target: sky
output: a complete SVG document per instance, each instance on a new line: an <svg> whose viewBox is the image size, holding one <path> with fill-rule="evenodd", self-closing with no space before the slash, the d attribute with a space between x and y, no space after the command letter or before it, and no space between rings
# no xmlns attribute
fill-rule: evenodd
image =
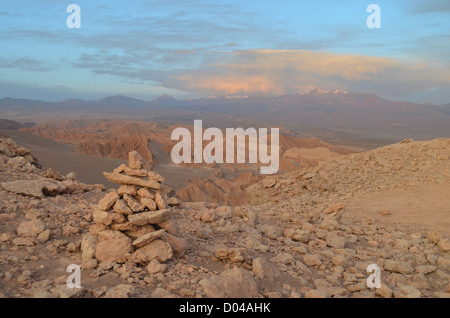
<svg viewBox="0 0 450 318"><path fill-rule="evenodd" d="M450 103L450 0L412 1L346 0L342 1L328 0L315 1L293 0L208 0L157 1L77 0L15 0L0 2L0 97L9 97L56 101L72 98L95 99L113 95L123 95L148 100L167 93L179 99L210 96L267 94L272 95L305 93L313 89L342 90L373 93L387 99L440 104ZM65 11L71 3L80 6L81 28L67 28L66 21L71 14ZM372 2L380 7L381 27L369 29L366 22L371 13L366 10Z"/></svg>

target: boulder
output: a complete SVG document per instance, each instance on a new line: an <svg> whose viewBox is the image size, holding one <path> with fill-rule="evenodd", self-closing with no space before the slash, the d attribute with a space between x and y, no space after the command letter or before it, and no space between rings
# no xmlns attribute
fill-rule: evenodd
<svg viewBox="0 0 450 318"><path fill-rule="evenodd" d="M137 250L132 254L130 256L128 260L135 263L148 264L151 260L155 259L162 263L165 262L173 257L173 251L169 243L163 241L159 239L156 239L149 244Z"/></svg>
<svg viewBox="0 0 450 318"><path fill-rule="evenodd" d="M95 258L100 262L110 262L123 263L127 261L127 255L133 251L132 242L131 238L125 237L122 238L103 241L98 243L96 247Z"/></svg>
<svg viewBox="0 0 450 318"><path fill-rule="evenodd" d="M98 238L94 235L93 235L89 233L85 235L84 234L81 245L82 259L84 261L94 258L96 249L96 246L98 242Z"/></svg>
<svg viewBox="0 0 450 318"><path fill-rule="evenodd" d="M128 164L130 168L135 169L141 169L144 164L144 160L140 154L136 151L132 151L128 153L129 164Z"/></svg>
<svg viewBox="0 0 450 318"><path fill-rule="evenodd" d="M157 224L170 218L171 211L169 209L165 209L163 210L147 212L144 212L131 215L128 216L128 220L133 224L143 226L141 225L152 224Z"/></svg>
<svg viewBox="0 0 450 318"><path fill-rule="evenodd" d="M125 184L138 186L148 188L159 190L161 187L159 183L153 180L146 180L121 174L117 173L113 173L103 172L103 173L107 180L113 183L120 184Z"/></svg>
<svg viewBox="0 0 450 318"><path fill-rule="evenodd" d="M36 237L45 230L45 222L40 219L36 219L29 221L25 221L19 224L18 228L17 229L17 233L19 236L26 237L31 237L35 238Z"/></svg>
<svg viewBox="0 0 450 318"><path fill-rule="evenodd" d="M161 236L161 239L166 242L170 244L175 255L175 256L179 258L183 256L187 249L188 249L189 245L188 241L186 239L177 237L168 233L164 231Z"/></svg>
<svg viewBox="0 0 450 318"><path fill-rule="evenodd" d="M123 198L127 204L133 212L139 212L144 211L145 207L144 205L133 197L127 194L125 194L124 193Z"/></svg>
<svg viewBox="0 0 450 318"><path fill-rule="evenodd" d="M106 211L110 209L116 202L119 198L119 196L116 191L112 191L105 195L99 202L97 207L99 210Z"/></svg>
<svg viewBox="0 0 450 318"><path fill-rule="evenodd" d="M133 246L140 247L142 247L150 243L154 240L160 238L164 231L166 230L161 229L161 230L150 232L141 236L134 241L132 242Z"/></svg>

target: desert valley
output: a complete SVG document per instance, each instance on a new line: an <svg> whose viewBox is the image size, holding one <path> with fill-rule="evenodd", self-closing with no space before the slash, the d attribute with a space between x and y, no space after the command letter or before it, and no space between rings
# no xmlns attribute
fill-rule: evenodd
<svg viewBox="0 0 450 318"><path fill-rule="evenodd" d="M450 298L450 2L444 1L6 1L0 6L0 304L12 304L12 312L25 308L45 315L55 311L59 315L68 308L89 312L84 304L106 298L128 298L132 305L100 304L116 315L140 312L137 302L143 305L143 313L217 315L255 312L282 316L326 309L336 312L366 314L372 312L392 313L382 306L362 306L360 313L347 302L331 298L361 299ZM422 303L406 304L394 300L404 316ZM55 298L71 298L62 312L52 307L63 302ZM20 302L42 299L24 307ZM317 306L313 298L322 298Z"/></svg>

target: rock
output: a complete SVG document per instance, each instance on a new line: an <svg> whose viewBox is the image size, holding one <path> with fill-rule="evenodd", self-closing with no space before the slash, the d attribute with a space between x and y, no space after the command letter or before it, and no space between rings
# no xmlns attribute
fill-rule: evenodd
<svg viewBox="0 0 450 318"><path fill-rule="evenodd" d="M155 195L155 201L156 205L159 210L162 210L167 208L167 206L166 202L162 196L158 191Z"/></svg>
<svg viewBox="0 0 450 318"><path fill-rule="evenodd" d="M439 240L438 246L441 252L445 252L450 251L450 240L446 238Z"/></svg>
<svg viewBox="0 0 450 318"><path fill-rule="evenodd" d="M108 290L105 295L104 298L128 298L134 294L135 292L135 288L131 285L120 284Z"/></svg>
<svg viewBox="0 0 450 318"><path fill-rule="evenodd" d="M420 291L416 288L412 286L407 286L403 285L394 289L394 290L393 294L395 298L421 298L422 295Z"/></svg>
<svg viewBox="0 0 450 318"><path fill-rule="evenodd" d="M118 200L117 200L113 207L114 212L121 213L119 214L129 215L133 214L133 212L124 200L120 199Z"/></svg>
<svg viewBox="0 0 450 318"><path fill-rule="evenodd" d="M66 175L66 179L72 180L76 180L77 179L77 175L76 173L72 171L73 172L71 172Z"/></svg>
<svg viewBox="0 0 450 318"><path fill-rule="evenodd" d="M169 243L176 257L181 258L189 247L188 241L187 240L183 238L179 238L164 231L161 236L161 239L166 242Z"/></svg>
<svg viewBox="0 0 450 318"><path fill-rule="evenodd" d="M17 156L19 157L10 158L8 161L8 165L15 167L23 167L27 162L25 158L21 156Z"/></svg>
<svg viewBox="0 0 450 318"><path fill-rule="evenodd" d="M48 241L50 237L51 232L50 231L48 228L47 230L46 230L42 232L37 236L37 240L41 243L44 243Z"/></svg>
<svg viewBox="0 0 450 318"><path fill-rule="evenodd" d="M223 272L219 275L209 277L202 279L199 283L207 297L212 298L255 298L259 296L257 284L250 272L241 268L234 268Z"/></svg>
<svg viewBox="0 0 450 318"><path fill-rule="evenodd" d="M126 235L118 231L108 230L102 230L104 231L100 231L97 236L99 241L101 242L105 241L118 239L122 239L126 237Z"/></svg>
<svg viewBox="0 0 450 318"><path fill-rule="evenodd" d="M146 198L154 200L155 198L155 194L154 194L147 189L145 188L140 188L137 192L139 197L142 198Z"/></svg>
<svg viewBox="0 0 450 318"><path fill-rule="evenodd" d="M275 240L278 238L283 236L284 232L284 231L281 227L273 225L263 224L258 226L258 229L269 238Z"/></svg>
<svg viewBox="0 0 450 318"><path fill-rule="evenodd" d="M26 237L31 237L35 238L36 237L45 230L45 222L40 219L34 219L36 220L26 221L20 223L17 229L17 233L19 236Z"/></svg>
<svg viewBox="0 0 450 318"><path fill-rule="evenodd" d="M377 295L383 298L391 298L393 294L392 290L386 285L385 284L381 284L380 288L377 288L375 291L376 295Z"/></svg>
<svg viewBox="0 0 450 318"><path fill-rule="evenodd" d="M108 228L106 225L97 223L99 224L93 224L89 229L89 233L91 234L96 235L100 232Z"/></svg>
<svg viewBox="0 0 450 318"><path fill-rule="evenodd" d="M323 229L330 231L338 230L339 228L339 223L337 217L333 214L327 215L320 224L319 226L322 230Z"/></svg>
<svg viewBox="0 0 450 318"><path fill-rule="evenodd" d="M317 256L313 254L306 254L303 256L303 260L304 264L311 267L312 266L320 266L322 263L318 256Z"/></svg>
<svg viewBox="0 0 450 318"><path fill-rule="evenodd" d="M62 231L62 235L67 236L75 235L79 233L80 232L80 228L72 226L68 224L66 224L65 226L64 224Z"/></svg>
<svg viewBox="0 0 450 318"><path fill-rule="evenodd" d="M428 238L430 242L436 244L436 246L439 242L441 238L438 232L434 231L430 231L428 234Z"/></svg>
<svg viewBox="0 0 450 318"><path fill-rule="evenodd" d="M98 263L99 262L95 259L86 259L88 260L84 260L81 264L81 268L86 269L93 269L97 267Z"/></svg>
<svg viewBox="0 0 450 318"><path fill-rule="evenodd" d="M133 224L141 226L143 225L150 224L157 224L162 222L170 218L171 211L169 209L165 209L163 210L155 211L138 213L138 214L129 215L128 220Z"/></svg>
<svg viewBox="0 0 450 318"><path fill-rule="evenodd" d="M161 262L165 262L173 257L173 251L169 243L163 241L159 239L156 239L149 244L137 250L129 256L129 261L136 263L146 264L152 260L155 259Z"/></svg>
<svg viewBox="0 0 450 318"><path fill-rule="evenodd" d="M65 187L59 182L55 180L51 179L42 178L35 180L19 180L1 183L1 187L6 191L11 192L18 194L32 197L42 199L46 195L56 195L64 191Z"/></svg>
<svg viewBox="0 0 450 318"><path fill-rule="evenodd" d="M141 227L134 225L136 228L137 229L128 230L124 233L129 237L136 239L144 235L155 231L155 228L151 225L147 224L149 225L139 226Z"/></svg>
<svg viewBox="0 0 450 318"><path fill-rule="evenodd" d="M122 164L120 165L112 171L115 173L121 173L126 171L124 170L128 167L129 168L126 164Z"/></svg>
<svg viewBox="0 0 450 318"><path fill-rule="evenodd" d="M328 293L323 290L319 289L313 289L315 290L311 290L305 293L305 298L328 298L330 297Z"/></svg>
<svg viewBox="0 0 450 318"><path fill-rule="evenodd" d="M340 211L346 207L346 203L340 202L338 203L337 203L328 208L323 211L324 214L329 214Z"/></svg>
<svg viewBox="0 0 450 318"><path fill-rule="evenodd" d="M15 154L14 150L9 147L5 144L1 142L0 143L0 154L3 154L9 157L11 157L15 156Z"/></svg>
<svg viewBox="0 0 450 318"><path fill-rule="evenodd" d="M294 241L306 243L309 241L309 233L305 231L297 229L291 229L286 232L286 236L290 238Z"/></svg>
<svg viewBox="0 0 450 318"><path fill-rule="evenodd" d="M116 202L119 198L119 196L116 191L112 191L105 195L104 198L102 198L98 204L97 208L100 210L105 211L109 210Z"/></svg>
<svg viewBox="0 0 450 318"><path fill-rule="evenodd" d="M128 153L128 159L129 161L128 166L133 169L140 169L142 168L144 164L144 160L140 154L136 151L132 151Z"/></svg>
<svg viewBox="0 0 450 318"><path fill-rule="evenodd" d="M170 292L162 288L158 287L152 292L151 297L154 298L172 298L173 296Z"/></svg>
<svg viewBox="0 0 450 318"><path fill-rule="evenodd" d="M280 271L272 264L263 257L259 257L255 259L254 258L252 265L252 270L255 275L262 280L268 281L270 283L274 281L277 277L281 275Z"/></svg>
<svg viewBox="0 0 450 318"><path fill-rule="evenodd" d="M118 188L117 192L120 196L124 196L122 195L127 194L131 196L136 196L137 194L137 187L134 185L122 185Z"/></svg>
<svg viewBox="0 0 450 318"><path fill-rule="evenodd" d="M93 212L93 219L95 223L106 225L111 225L112 223L116 223L120 224L121 223L125 223L127 219L126 218L123 214L113 212L109 212L98 210L97 210Z"/></svg>
<svg viewBox="0 0 450 318"><path fill-rule="evenodd" d="M133 169L129 167L126 167L125 170L125 174L129 175L127 176L140 177L146 177L148 174L148 170L146 169Z"/></svg>
<svg viewBox="0 0 450 318"><path fill-rule="evenodd" d="M154 259L150 261L149 265L147 265L146 269L149 274L154 275L152 274L162 273L166 270L167 266L166 264L161 264L158 260Z"/></svg>
<svg viewBox="0 0 450 318"><path fill-rule="evenodd" d="M332 261L335 266L339 266L346 267L347 265L347 260L345 256L341 255L336 255L332 257Z"/></svg>
<svg viewBox="0 0 450 318"><path fill-rule="evenodd" d="M151 211L155 211L157 210L157 206L154 200L153 200L149 198L141 198L140 201L140 203Z"/></svg>
<svg viewBox="0 0 450 318"><path fill-rule="evenodd" d="M437 267L433 265L419 265L415 267L416 272L419 273L423 274L425 275L433 272L436 271Z"/></svg>
<svg viewBox="0 0 450 318"><path fill-rule="evenodd" d="M390 260L386 260L384 265L384 269L387 271L395 273L406 274L410 274L414 272L414 269L411 263L411 262L400 261Z"/></svg>
<svg viewBox="0 0 450 318"><path fill-rule="evenodd" d="M107 180L113 183L120 184L136 185L137 186L148 188L159 190L161 187L159 183L153 180L145 180L134 177L129 176L117 173L113 173L103 172L103 173Z"/></svg>
<svg viewBox="0 0 450 318"><path fill-rule="evenodd" d="M345 244L346 242L344 238L336 234L332 233L328 235L326 239L327 245L334 248L341 249L345 247Z"/></svg>
<svg viewBox="0 0 450 318"><path fill-rule="evenodd" d="M148 178L149 180L153 180L159 182L159 183L163 183L165 182L165 178L159 174L155 172L151 171L149 171L148 174Z"/></svg>
<svg viewBox="0 0 450 318"><path fill-rule="evenodd" d="M83 287L79 288L69 288L65 283L64 285L60 285L55 287L51 289L50 293L51 297L58 298L75 298L80 297L84 294L85 290Z"/></svg>
<svg viewBox="0 0 450 318"><path fill-rule="evenodd" d="M43 177L53 179L59 181L63 181L64 179L60 172L56 171L51 168L50 168L43 172L42 175Z"/></svg>
<svg viewBox="0 0 450 318"><path fill-rule="evenodd" d="M145 234L136 239L132 244L137 247L142 247L148 244L154 240L160 238L163 233L166 231L162 229L157 231L156 231Z"/></svg>
<svg viewBox="0 0 450 318"><path fill-rule="evenodd" d="M133 212L139 212L144 211L145 208L146 207L133 197L127 194L125 194L124 193L123 198L129 207L130 207Z"/></svg>
<svg viewBox="0 0 450 318"><path fill-rule="evenodd" d="M168 220L158 223L157 225L163 229L164 229L170 234L177 236L179 236L179 232L178 228L176 224L172 219L168 219Z"/></svg>
<svg viewBox="0 0 450 318"><path fill-rule="evenodd" d="M258 223L259 225L259 216L257 212L252 210L247 213L248 222L247 220L247 222L250 226L255 227Z"/></svg>
<svg viewBox="0 0 450 318"><path fill-rule="evenodd" d="M179 206L184 202L179 199L175 197L169 197L167 201L167 203L170 207L174 207Z"/></svg>
<svg viewBox="0 0 450 318"><path fill-rule="evenodd" d="M450 257L447 257L439 256L437 262L438 265L441 266L450 266Z"/></svg>
<svg viewBox="0 0 450 318"><path fill-rule="evenodd" d="M214 249L214 253L216 257L222 260L228 260L233 263L237 263L242 262L246 259L245 258L242 254L242 250L237 248L231 248L224 246L219 246Z"/></svg>
<svg viewBox="0 0 450 318"><path fill-rule="evenodd" d="M132 222L127 221L126 222L119 224L113 224L109 227L113 230L116 231L136 231L140 229L140 227L131 223Z"/></svg>
<svg viewBox="0 0 450 318"><path fill-rule="evenodd" d="M96 246L98 242L98 238L94 235L93 235L89 233L83 236L82 243L81 242L82 259L83 261L87 260L92 259L95 257Z"/></svg>
<svg viewBox="0 0 450 318"><path fill-rule="evenodd" d="M133 252L132 241L129 237L125 237L120 239L116 239L99 242L96 247L95 258L100 262L110 262L123 263L127 261L127 254Z"/></svg>
<svg viewBox="0 0 450 318"><path fill-rule="evenodd" d="M290 264L294 262L294 258L291 254L287 253L280 253L271 259L269 260L273 263L281 264L286 265Z"/></svg>
<svg viewBox="0 0 450 318"><path fill-rule="evenodd" d="M32 239L28 237L19 237L12 240L12 244L16 246L31 246L35 245Z"/></svg>
<svg viewBox="0 0 450 318"><path fill-rule="evenodd" d="M214 209L208 209L204 211L201 217L201 220L206 223L210 223L215 221L217 216L217 215Z"/></svg>

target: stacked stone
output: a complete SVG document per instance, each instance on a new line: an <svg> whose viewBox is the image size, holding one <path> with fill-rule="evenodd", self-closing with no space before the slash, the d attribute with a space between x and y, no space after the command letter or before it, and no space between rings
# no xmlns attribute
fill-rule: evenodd
<svg viewBox="0 0 450 318"><path fill-rule="evenodd" d="M104 172L105 177L111 182L121 185L118 189L110 192L101 200L93 214L94 223L91 227L88 234L84 236L81 247L84 267L95 267L98 262L109 262L120 263L131 262L146 265L152 262L164 263L175 256L182 257L187 248L187 241L179 237L177 226L171 218L172 208L167 202L162 185L164 178L160 175L144 168L144 160L135 150L129 153L129 165L122 164L112 173Z"/></svg>

